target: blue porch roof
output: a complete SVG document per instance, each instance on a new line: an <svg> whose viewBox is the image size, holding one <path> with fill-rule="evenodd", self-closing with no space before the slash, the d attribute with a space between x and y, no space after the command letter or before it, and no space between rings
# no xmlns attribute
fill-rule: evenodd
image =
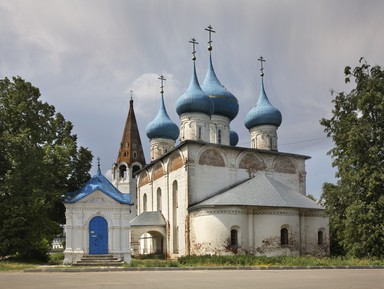
<svg viewBox="0 0 384 289"><path fill-rule="evenodd" d="M82 188L75 192L69 192L65 195L63 199L63 203L73 204L79 201L87 196L91 194L95 191L98 190L102 192L113 199L117 202L121 204L134 205L131 202L130 194L123 194L114 186L101 174L99 169L97 175L93 176Z"/></svg>

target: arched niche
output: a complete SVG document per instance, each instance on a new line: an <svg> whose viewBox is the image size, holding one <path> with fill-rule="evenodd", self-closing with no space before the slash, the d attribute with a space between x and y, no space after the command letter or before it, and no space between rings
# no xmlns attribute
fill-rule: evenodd
<svg viewBox="0 0 384 289"><path fill-rule="evenodd" d="M158 163L154 166L152 170L153 180L156 180L160 178L165 175L163 164L160 162Z"/></svg>
<svg viewBox="0 0 384 289"><path fill-rule="evenodd" d="M240 159L238 167L241 169L250 169L254 171L263 171L266 169L266 165L263 159L259 154L248 152L242 155L241 155L239 159Z"/></svg>
<svg viewBox="0 0 384 289"><path fill-rule="evenodd" d="M290 158L286 156L279 156L275 159L273 167L276 172L284 173L293 174L297 173L297 169L295 164L293 160Z"/></svg>
<svg viewBox="0 0 384 289"><path fill-rule="evenodd" d="M143 186L149 183L150 182L150 178L148 172L146 171L142 171L139 176L139 187Z"/></svg>
<svg viewBox="0 0 384 289"><path fill-rule="evenodd" d="M225 161L223 156L218 150L212 149L207 149L200 154L199 160L199 164L201 165L205 165L221 167L225 167Z"/></svg>
<svg viewBox="0 0 384 289"><path fill-rule="evenodd" d="M168 170L170 172L174 171L184 166L184 161L182 155L180 151L177 151L170 156Z"/></svg>

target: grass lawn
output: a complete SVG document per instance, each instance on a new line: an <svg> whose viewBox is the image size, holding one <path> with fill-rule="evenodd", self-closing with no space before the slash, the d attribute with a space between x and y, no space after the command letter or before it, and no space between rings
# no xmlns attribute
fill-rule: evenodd
<svg viewBox="0 0 384 289"><path fill-rule="evenodd" d="M40 264L27 263L12 261L2 261L4 260L0 261L0 272L3 271L17 271L21 270L37 268L39 265Z"/></svg>
<svg viewBox="0 0 384 289"><path fill-rule="evenodd" d="M152 259L148 260L144 259L132 259L132 264L126 266L133 267L197 267L202 266L206 267L213 266L236 266L240 267L245 266L272 267L270 266L384 266L384 260L374 259L361 259L341 257L332 257L320 258L308 256L286 257L288 256L270 257L258 257L245 255L243 256L188 256L182 257L177 260L162 260Z"/></svg>
<svg viewBox="0 0 384 289"><path fill-rule="evenodd" d="M137 259L133 258L130 265L127 264L126 267L152 267L212 267L217 266L221 267L226 266L234 266L238 267L249 266L265 267L278 266L384 266L384 259L371 259L367 258L361 259L345 257L331 257L319 258L308 256L299 256L295 257L291 256L267 257L258 257L245 255L241 256L214 256L208 255L206 256L188 256L182 257L177 260L166 260L153 258L149 259ZM6 271L32 269L44 265L61 265L64 257L62 253L50 254L50 261L47 263L32 263L9 259L5 260L0 260L0 271Z"/></svg>

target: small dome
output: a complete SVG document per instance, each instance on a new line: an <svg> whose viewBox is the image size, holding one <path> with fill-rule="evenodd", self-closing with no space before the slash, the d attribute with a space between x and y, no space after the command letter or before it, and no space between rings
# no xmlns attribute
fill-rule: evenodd
<svg viewBox="0 0 384 289"><path fill-rule="evenodd" d="M147 137L150 139L158 138L162 138L176 140L179 135L179 129L177 125L173 122L168 115L164 103L163 95L162 97L160 109L157 115L154 120L147 125L146 130Z"/></svg>
<svg viewBox="0 0 384 289"><path fill-rule="evenodd" d="M238 144L239 138L238 134L233 130L231 128L230 133L230 145L232 146L236 146Z"/></svg>
<svg viewBox="0 0 384 289"><path fill-rule="evenodd" d="M211 98L214 104L214 110L213 115L222 115L228 117L231 121L237 116L239 109L239 105L238 101L235 96L224 87L220 82L217 77L213 68L211 54L210 57L210 61L206 76L202 86L203 91Z"/></svg>
<svg viewBox="0 0 384 289"><path fill-rule="evenodd" d="M200 86L197 78L195 65L194 63L192 79L186 92L178 98L176 105L176 110L179 116L184 113L191 112L199 112L204 113L208 115L212 115L214 107L212 101L205 93Z"/></svg>
<svg viewBox="0 0 384 289"><path fill-rule="evenodd" d="M262 125L273 125L277 127L281 126L282 118L281 112L270 103L265 92L264 87L263 79L262 79L260 95L256 106L251 109L246 115L244 123L248 130L255 126Z"/></svg>

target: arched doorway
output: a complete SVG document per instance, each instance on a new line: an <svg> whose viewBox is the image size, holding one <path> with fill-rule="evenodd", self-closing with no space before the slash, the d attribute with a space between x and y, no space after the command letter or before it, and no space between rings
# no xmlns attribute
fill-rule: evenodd
<svg viewBox="0 0 384 289"><path fill-rule="evenodd" d="M140 246L139 251L140 255L146 255L150 254L159 255L163 255L165 251L164 236L160 232L154 231L148 231L148 232L140 236L139 240Z"/></svg>
<svg viewBox="0 0 384 289"><path fill-rule="evenodd" d="M89 254L108 254L108 224L105 218L104 218L100 216L95 216L97 217L92 218L89 224Z"/></svg>

